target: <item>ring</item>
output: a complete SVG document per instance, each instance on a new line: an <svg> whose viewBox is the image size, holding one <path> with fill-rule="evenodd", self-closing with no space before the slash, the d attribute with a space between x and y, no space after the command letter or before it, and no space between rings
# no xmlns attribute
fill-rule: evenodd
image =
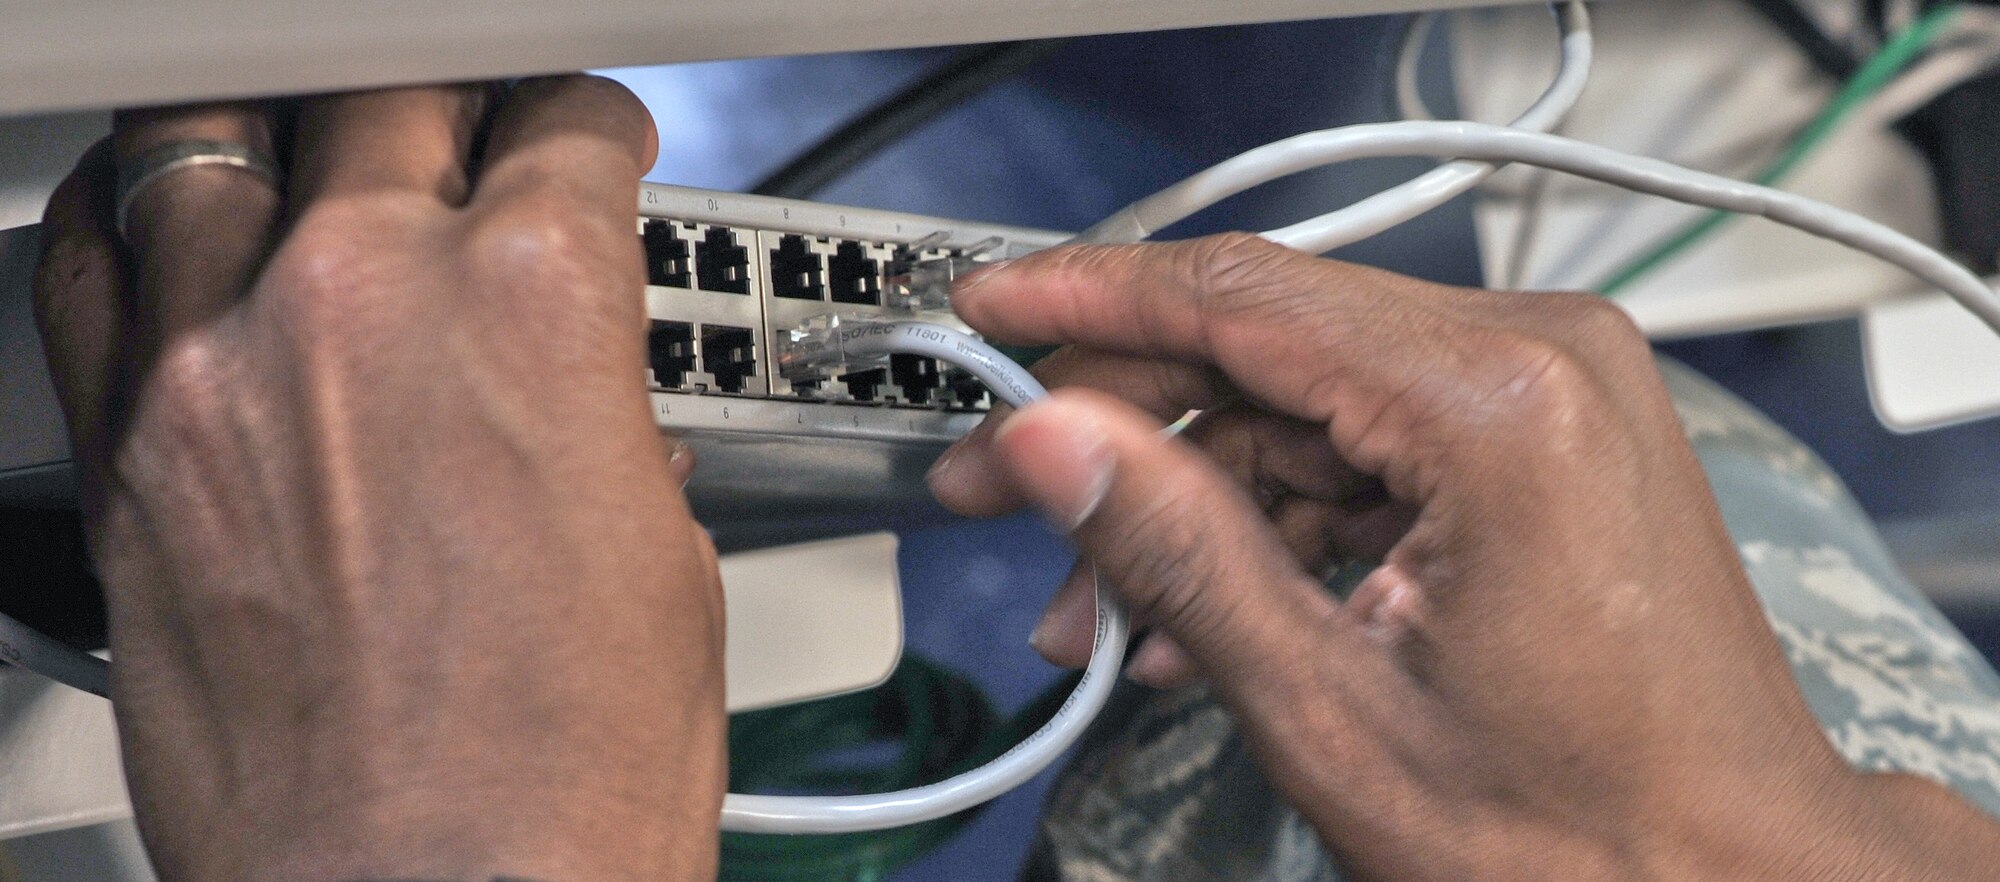
<svg viewBox="0 0 2000 882"><path fill-rule="evenodd" d="M116 225L121 237L126 235L129 208L136 196L146 188L169 173L182 168L205 165L219 165L242 169L255 175L274 188L279 185L279 171L275 160L263 153L242 145L223 141L193 139L167 143L149 150L130 163L121 163L119 169L116 212Z"/></svg>

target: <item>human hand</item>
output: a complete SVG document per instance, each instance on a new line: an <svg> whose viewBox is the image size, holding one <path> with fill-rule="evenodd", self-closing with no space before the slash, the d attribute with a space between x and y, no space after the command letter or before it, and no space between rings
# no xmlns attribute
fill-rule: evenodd
<svg viewBox="0 0 2000 882"><path fill-rule="evenodd" d="M1168 245L1055 249L970 277L953 296L960 317L1001 343L1067 345L1036 368L1055 395L1008 418L998 414L948 454L932 476L939 499L966 514L997 514L1031 501L1067 528L1141 621L1155 626L1131 663L1135 678L1170 685L1199 672L1231 710L1271 781L1310 821L1347 870L1366 879L1944 878L1994 865L1994 826L1939 786L1910 777L1857 775L1830 747L1794 684L1641 336L1618 309L1593 296L1460 290L1297 254L1249 236L1226 236ZM1092 645L1088 570L1074 574L1051 604L1035 643L1054 662L1080 665ZM1343 603L1322 589L1320 573L1341 559L1382 562ZM1206 411L1179 440L1160 437L1160 425L1192 408Z"/></svg>
<svg viewBox="0 0 2000 882"><path fill-rule="evenodd" d="M135 810L163 879L325 881L360 878L639 880L712 878L723 780L722 603L712 549L678 491L692 462L654 427L644 388L642 260L634 232L637 183L658 144L645 109L623 87L592 76L530 80L506 94L484 84L410 88L301 99L294 119L268 104L228 103L125 113L51 200L35 299L83 477L85 514L110 607L116 707ZM124 241L112 225L113 163L182 139L223 140L266 152L290 145L284 194L242 170L206 165L172 171L135 196Z"/></svg>

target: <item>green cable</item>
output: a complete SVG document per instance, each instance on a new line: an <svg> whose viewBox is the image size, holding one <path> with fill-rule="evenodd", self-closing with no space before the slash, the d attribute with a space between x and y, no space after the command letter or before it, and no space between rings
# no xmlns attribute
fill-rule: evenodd
<svg viewBox="0 0 2000 882"><path fill-rule="evenodd" d="M1956 3L1936 7L1893 37L1851 77L1830 102L1773 163L1754 179L1756 183L1775 187L1824 142L1846 117L1890 83L1951 24L1961 7ZM1687 226L1629 262L1595 287L1598 292L1612 297L1715 232L1736 215L1718 210Z"/></svg>
<svg viewBox="0 0 2000 882"><path fill-rule="evenodd" d="M731 792L823 793L885 792L928 784L984 764L1014 746L1051 718L1076 685L1074 674L1056 683L1004 723L984 694L971 680L909 653L888 682L872 690L798 705L734 715L729 724ZM891 830L847 834L800 836L724 833L719 878L728 882L875 882L948 841L979 813L976 808L947 818ZM840 759L843 754L894 747L895 758L870 764Z"/></svg>

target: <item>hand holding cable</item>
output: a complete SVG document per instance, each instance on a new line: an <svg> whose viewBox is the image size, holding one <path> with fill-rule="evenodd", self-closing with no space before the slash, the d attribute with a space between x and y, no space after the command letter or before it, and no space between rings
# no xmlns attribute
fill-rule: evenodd
<svg viewBox="0 0 2000 882"><path fill-rule="evenodd" d="M1031 502L1065 525L1145 627L1133 675L1163 686L1200 674L1232 712L1271 780L1360 879L1755 878L1908 877L1990 865L2000 846L1992 824L1930 782L1856 773L1830 748L1802 699L1753 593L1644 342L1619 309L1594 296L1464 291L1303 255L1239 234L1167 245L1064 248L1016 260L962 282L954 304L967 323L1000 343L1066 346L1036 367L1054 395L975 431L933 475L939 499L967 514L994 514ZM1037 645L1056 662L1077 664L1087 643L1088 578L1080 572L1049 607ZM1345 600L1320 585L1328 566L1346 560L1380 563ZM1193 408L1205 411L1178 439L1160 438L1159 426Z"/></svg>

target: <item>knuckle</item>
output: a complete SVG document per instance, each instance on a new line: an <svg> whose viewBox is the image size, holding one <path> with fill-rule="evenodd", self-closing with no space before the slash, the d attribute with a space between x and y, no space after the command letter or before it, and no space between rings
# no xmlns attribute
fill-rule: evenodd
<svg viewBox="0 0 2000 882"><path fill-rule="evenodd" d="M1223 314L1268 306L1274 297L1289 298L1296 287L1288 283L1302 262L1310 258L1251 233L1233 232L1193 240L1185 244L1178 253L1181 259L1180 271L1189 288L1204 298L1203 306L1209 311Z"/></svg>
<svg viewBox="0 0 2000 882"><path fill-rule="evenodd" d="M1483 393L1481 412L1489 417L1488 422L1501 420L1530 424L1553 430L1565 430L1595 421L1590 418L1608 408L1611 400L1594 364L1574 348L1543 336L1508 331L1499 336L1478 368L1483 375L1475 384Z"/></svg>
<svg viewBox="0 0 2000 882"><path fill-rule="evenodd" d="M629 224L615 231L597 219L580 215L572 205L544 197L524 196L497 206L473 220L466 231L461 255L482 298L495 299L535 319L550 333L572 332L596 341L606 334L625 335L641 324L643 309L643 261Z"/></svg>
<svg viewBox="0 0 2000 882"><path fill-rule="evenodd" d="M315 319L334 320L348 312L352 297L364 294L375 286L368 284L374 258L367 243L357 233L380 221L349 202L332 201L307 212L266 269L259 292L285 311L302 310Z"/></svg>
<svg viewBox="0 0 2000 882"><path fill-rule="evenodd" d="M147 443L121 445L117 460L126 473L135 475L179 472L186 461L207 461L221 439L230 435L227 426L235 410L229 405L233 384L229 356L224 347L203 333L183 334L160 348L148 371L140 409L135 415L135 434L146 437Z"/></svg>
<svg viewBox="0 0 2000 882"><path fill-rule="evenodd" d="M478 218L466 233L465 256L481 277L503 285L524 283L540 289L553 282L581 282L603 274L590 258L598 253L597 239L573 213L542 198L527 197L511 200Z"/></svg>
<svg viewBox="0 0 2000 882"><path fill-rule="evenodd" d="M1059 247L1033 254L1021 260L1022 265L1035 267L1038 282L1047 286L1068 289L1086 289L1105 280L1122 280L1134 276L1152 253L1161 246L1137 245L1107 245L1086 244Z"/></svg>
<svg viewBox="0 0 2000 882"><path fill-rule="evenodd" d="M342 352L376 351L399 328L407 327L440 292L425 291L421 297L411 296L413 274L430 271L411 264L419 256L435 261L443 255L421 253L413 243L418 226L412 222L413 202L396 196L368 195L319 200L304 212L255 282L255 312L271 331L317 370L325 357L337 357Z"/></svg>
<svg viewBox="0 0 2000 882"><path fill-rule="evenodd" d="M203 410L219 399L226 385L222 378L225 373L226 361L219 347L202 332L180 335L162 347L153 364L149 380L148 397L157 397L172 411Z"/></svg>
<svg viewBox="0 0 2000 882"><path fill-rule="evenodd" d="M1628 312L1603 296L1589 293L1564 292L1536 296L1545 302L1549 320L1567 337L1575 341L1580 349L1607 358L1626 357L1647 354L1650 350L1646 337Z"/></svg>
<svg viewBox="0 0 2000 882"><path fill-rule="evenodd" d="M1311 346L1330 345L1361 326L1349 311L1336 308L1337 299L1327 295L1335 286L1377 283L1357 275L1354 267L1304 254L1249 233L1230 233L1191 241L1182 253L1182 276L1197 300L1197 309L1205 318L1217 351L1256 351L1271 345L1274 333L1292 341L1311 341Z"/></svg>

